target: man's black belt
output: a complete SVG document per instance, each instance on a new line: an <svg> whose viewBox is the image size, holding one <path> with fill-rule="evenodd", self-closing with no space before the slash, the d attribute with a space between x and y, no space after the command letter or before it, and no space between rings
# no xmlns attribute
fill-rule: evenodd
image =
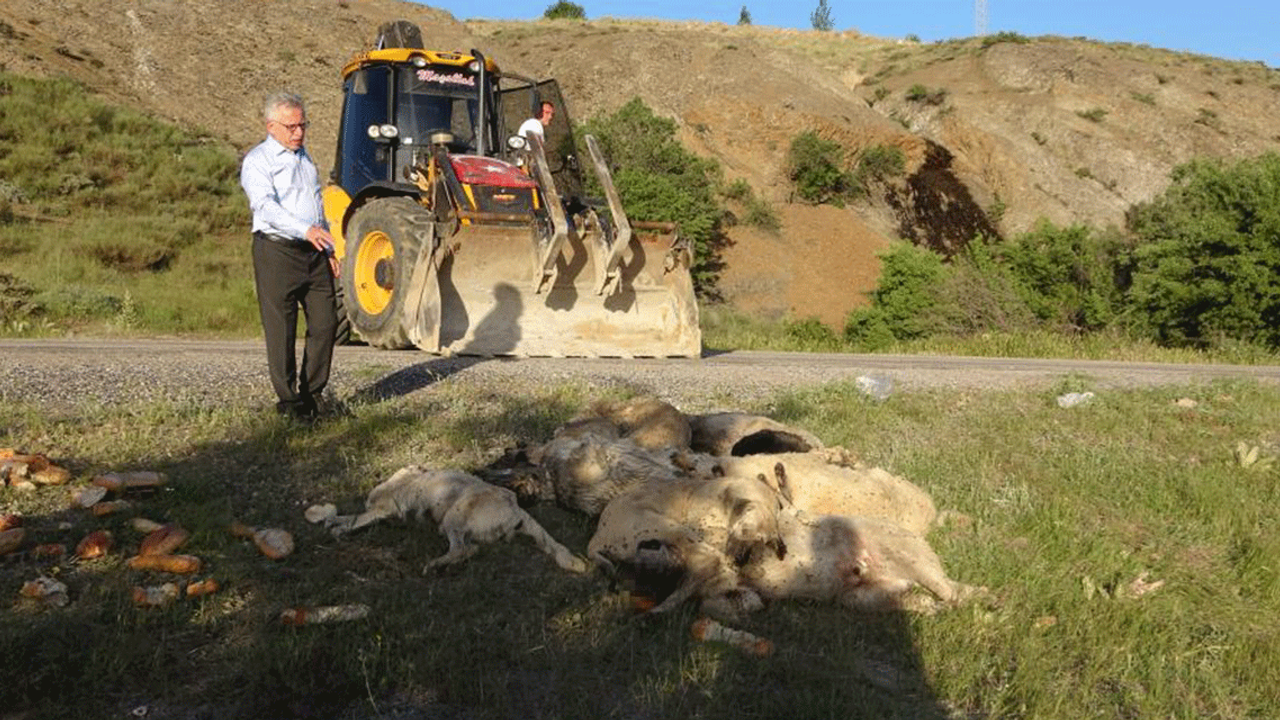
<svg viewBox="0 0 1280 720"><path fill-rule="evenodd" d="M309 241L304 238L296 238L272 233L268 233L260 231L254 231L252 236L256 239L268 240L285 244L296 244L301 243L310 246Z"/></svg>

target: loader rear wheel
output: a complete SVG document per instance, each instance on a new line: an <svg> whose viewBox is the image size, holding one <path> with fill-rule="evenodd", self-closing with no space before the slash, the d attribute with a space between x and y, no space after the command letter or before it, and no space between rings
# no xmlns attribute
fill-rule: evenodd
<svg viewBox="0 0 1280 720"><path fill-rule="evenodd" d="M342 274L345 302L353 329L371 346L388 349L412 347L408 337L408 313L405 304L410 278L421 249L421 238L429 236L432 216L417 202L408 196L374 199L356 211L346 231L347 245Z"/></svg>
<svg viewBox="0 0 1280 720"><path fill-rule="evenodd" d="M337 324L335 335L335 345L351 345L353 341L351 321L346 309L345 298L345 293L342 282L340 280L335 288L335 301Z"/></svg>

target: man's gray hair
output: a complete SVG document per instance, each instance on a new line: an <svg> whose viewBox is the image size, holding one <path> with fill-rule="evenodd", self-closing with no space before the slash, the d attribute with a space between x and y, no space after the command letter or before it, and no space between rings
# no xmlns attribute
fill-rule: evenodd
<svg viewBox="0 0 1280 720"><path fill-rule="evenodd" d="M296 93L284 92L277 92L267 97L263 109L263 116L265 120L273 120L277 110L281 108L296 108L302 111L305 117L305 106L302 97Z"/></svg>

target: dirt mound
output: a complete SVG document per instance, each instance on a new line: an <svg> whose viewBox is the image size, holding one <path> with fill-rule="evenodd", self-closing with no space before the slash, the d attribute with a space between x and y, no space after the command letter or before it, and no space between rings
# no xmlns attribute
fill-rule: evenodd
<svg viewBox="0 0 1280 720"><path fill-rule="evenodd" d="M717 24L640 21L459 22L446 12L398 0L141 0L107 5L80 0L6 0L0 7L0 65L12 73L71 76L110 99L207 132L244 151L262 136L257 106L265 92L293 88L308 98L313 131L308 143L322 168L331 166L340 101L339 70L352 54L368 46L379 23L400 18L420 24L428 47L483 50L510 71L559 78L573 119L612 111L635 96L678 123L681 140L696 152L720 160L729 179L742 178L779 210L785 224L778 235L735 227L722 281L726 297L745 310L819 317L836 325L873 285L879 265L872 253L896 236L943 249L958 247L976 233L1018 234L1043 217L1060 224L1120 225L1128 208L1161 192L1173 167L1196 156L1244 157L1280 147L1280 73L1263 66L1136 46L1054 38L991 37L927 44L863 36ZM785 155L792 138L808 129L842 144L850 156L871 144L899 147L907 159L906 176L874 187L872 199L841 209L792 205Z"/></svg>

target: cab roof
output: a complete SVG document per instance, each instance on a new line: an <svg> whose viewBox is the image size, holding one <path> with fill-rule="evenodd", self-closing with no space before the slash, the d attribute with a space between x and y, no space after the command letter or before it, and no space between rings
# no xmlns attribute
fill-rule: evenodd
<svg viewBox="0 0 1280 720"><path fill-rule="evenodd" d="M353 72L359 69L373 65L393 65L410 64L420 57L426 64L465 67L475 61L475 57L467 53L418 49L414 48L388 48L380 50L372 50L356 54L342 69L342 75L344 79ZM492 59L485 57L486 70L490 73L499 74L499 69Z"/></svg>

